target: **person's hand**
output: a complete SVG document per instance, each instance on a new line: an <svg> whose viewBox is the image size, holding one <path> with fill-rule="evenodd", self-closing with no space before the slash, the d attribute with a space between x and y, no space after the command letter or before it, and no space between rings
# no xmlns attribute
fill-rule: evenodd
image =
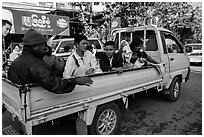
<svg viewBox="0 0 204 137"><path fill-rule="evenodd" d="M89 77L77 77L75 78L76 84L80 85L84 85L89 86L93 83L93 80Z"/></svg>
<svg viewBox="0 0 204 137"><path fill-rule="evenodd" d="M95 69L91 68L85 73L85 75L89 75L93 74L94 70Z"/></svg>
<svg viewBox="0 0 204 137"><path fill-rule="evenodd" d="M121 67L117 68L112 68L112 70L117 71L115 72L122 73L123 72L123 68Z"/></svg>
<svg viewBox="0 0 204 137"><path fill-rule="evenodd" d="M6 71L2 70L2 77L6 78L7 76L7 75Z"/></svg>
<svg viewBox="0 0 204 137"><path fill-rule="evenodd" d="M130 63L127 63L123 64L123 69L128 69L133 68L133 65L135 64Z"/></svg>
<svg viewBox="0 0 204 137"><path fill-rule="evenodd" d="M139 58L139 62L143 63L147 60L145 58Z"/></svg>

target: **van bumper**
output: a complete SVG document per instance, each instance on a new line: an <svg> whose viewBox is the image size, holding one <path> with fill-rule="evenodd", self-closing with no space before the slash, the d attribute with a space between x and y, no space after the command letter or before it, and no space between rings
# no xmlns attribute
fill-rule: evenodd
<svg viewBox="0 0 204 137"><path fill-rule="evenodd" d="M185 80L186 83L189 79L190 73L191 70L190 67L188 67L188 70Z"/></svg>

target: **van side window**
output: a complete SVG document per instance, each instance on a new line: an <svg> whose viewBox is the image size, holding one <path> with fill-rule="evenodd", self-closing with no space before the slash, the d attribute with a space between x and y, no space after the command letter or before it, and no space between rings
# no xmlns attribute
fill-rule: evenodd
<svg viewBox="0 0 204 137"><path fill-rule="evenodd" d="M133 32L133 39L136 38L140 38L142 41L144 38L144 31L143 30L141 31L137 31Z"/></svg>
<svg viewBox="0 0 204 137"><path fill-rule="evenodd" d="M172 36L172 34L165 32L163 34L165 42L165 44L167 48L167 52L170 53L183 53L183 49L182 45L178 42L174 36Z"/></svg>
<svg viewBox="0 0 204 137"><path fill-rule="evenodd" d="M158 49L158 47L156 39L155 31L151 30L147 30L146 33L146 51L157 51Z"/></svg>
<svg viewBox="0 0 204 137"><path fill-rule="evenodd" d="M161 37L163 48L164 54L167 54L166 44L164 35L161 31L160 35L161 33Z"/></svg>
<svg viewBox="0 0 204 137"><path fill-rule="evenodd" d="M156 39L155 31L151 30L147 30L146 33L146 49L144 50L149 51L157 51L158 49L158 47ZM139 38L144 41L144 31L143 30L141 31L135 31L133 34L133 39L137 37L138 38Z"/></svg>

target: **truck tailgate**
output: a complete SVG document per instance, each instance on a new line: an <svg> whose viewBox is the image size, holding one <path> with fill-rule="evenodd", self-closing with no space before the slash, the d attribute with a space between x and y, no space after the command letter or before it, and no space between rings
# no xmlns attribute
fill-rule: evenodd
<svg viewBox="0 0 204 137"><path fill-rule="evenodd" d="M21 101L19 93L19 91L18 87L13 86L9 83L6 82L2 80L2 100L5 105L6 105L7 109L9 109L10 112L16 114L14 115L20 116L19 112L20 112L21 105Z"/></svg>

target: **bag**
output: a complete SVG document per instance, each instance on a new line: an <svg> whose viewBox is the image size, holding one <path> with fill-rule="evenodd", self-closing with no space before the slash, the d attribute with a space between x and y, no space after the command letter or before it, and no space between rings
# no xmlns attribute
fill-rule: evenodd
<svg viewBox="0 0 204 137"><path fill-rule="evenodd" d="M48 66L58 72L63 72L64 71L65 63L62 57L58 57L54 55L50 55L52 56L45 56L43 59Z"/></svg>
<svg viewBox="0 0 204 137"><path fill-rule="evenodd" d="M65 63L64 59L61 57L59 57L55 56L55 60L54 67L57 71L62 72L64 71Z"/></svg>

